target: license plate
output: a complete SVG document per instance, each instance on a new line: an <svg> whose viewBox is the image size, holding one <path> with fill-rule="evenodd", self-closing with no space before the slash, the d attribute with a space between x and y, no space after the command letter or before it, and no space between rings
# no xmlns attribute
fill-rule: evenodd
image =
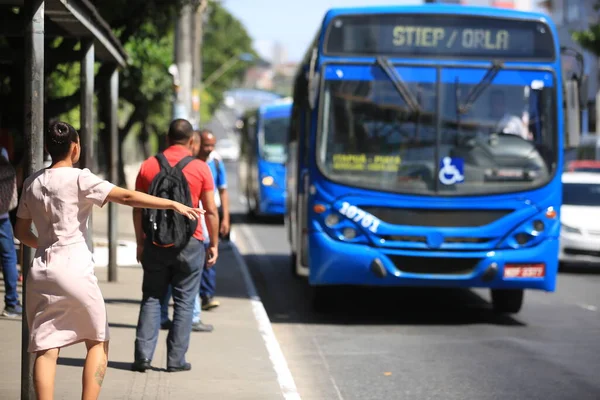
<svg viewBox="0 0 600 400"><path fill-rule="evenodd" d="M545 276L545 264L509 264L505 265L504 270L504 278L539 278Z"/></svg>

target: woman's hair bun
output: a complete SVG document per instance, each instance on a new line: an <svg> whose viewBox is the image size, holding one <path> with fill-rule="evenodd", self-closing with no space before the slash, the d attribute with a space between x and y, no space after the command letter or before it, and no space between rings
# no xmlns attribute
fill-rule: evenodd
<svg viewBox="0 0 600 400"><path fill-rule="evenodd" d="M46 147L53 160L59 160L67 156L70 149L71 143L78 143L79 139L77 131L68 123L59 121L55 121L49 125L46 134Z"/></svg>
<svg viewBox="0 0 600 400"><path fill-rule="evenodd" d="M62 122L55 122L50 125L49 130L48 140L57 145L62 145L71 142L71 130L75 130L69 124Z"/></svg>

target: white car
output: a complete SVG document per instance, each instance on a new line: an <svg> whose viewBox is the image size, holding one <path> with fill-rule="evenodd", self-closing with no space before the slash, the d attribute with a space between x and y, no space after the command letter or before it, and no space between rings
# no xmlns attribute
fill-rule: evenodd
<svg viewBox="0 0 600 400"><path fill-rule="evenodd" d="M239 157L240 151L239 146L237 142L229 138L224 138L218 140L215 146L215 151L220 155L223 160L232 161L237 161Z"/></svg>
<svg viewBox="0 0 600 400"><path fill-rule="evenodd" d="M564 263L587 263L600 264L600 174L583 172L566 172L562 174L563 190L563 203L561 207L561 220L560 251L559 260Z"/></svg>

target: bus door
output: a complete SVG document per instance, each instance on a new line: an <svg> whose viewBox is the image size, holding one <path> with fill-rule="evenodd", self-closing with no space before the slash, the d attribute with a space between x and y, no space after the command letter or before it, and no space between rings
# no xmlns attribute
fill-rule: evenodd
<svg viewBox="0 0 600 400"><path fill-rule="evenodd" d="M250 204L254 205L254 210L259 205L255 204L257 197L259 181L258 166L257 132L258 122L257 118L258 112L257 112L248 117L248 138L249 142L248 161L248 179L249 195L251 196L249 199Z"/></svg>

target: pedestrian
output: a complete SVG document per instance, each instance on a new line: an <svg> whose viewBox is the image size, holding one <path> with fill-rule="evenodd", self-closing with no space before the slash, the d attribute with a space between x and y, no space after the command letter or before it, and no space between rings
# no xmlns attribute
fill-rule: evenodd
<svg viewBox="0 0 600 400"><path fill-rule="evenodd" d="M203 323L200 316L201 310L199 303L198 296L195 298L192 322L192 331L199 332L212 332L214 329L213 325ZM172 295L172 289L170 284L167 290L167 294L161 304L161 329L165 330L169 330L172 325L172 321L169 318L168 306ZM192 156L197 157L200 147L200 131L194 131L191 149L192 147ZM205 250L207 251L210 244L209 236L204 217L203 215L200 220L201 221L204 234L204 242ZM206 266L206 260L202 273L206 268L210 268L210 266Z"/></svg>
<svg viewBox="0 0 600 400"><path fill-rule="evenodd" d="M214 151L217 140L210 130L204 129L201 133L201 137L200 150L198 156L199 159L206 162L211 171L215 186L218 190L215 193L215 203L219 210L219 238L228 240L230 227L229 198L227 188L227 183L226 170L223 161L218 154ZM214 298L216 289L216 269L213 267L204 269L202 275L200 293L202 303L201 305L203 310L211 310L219 306L220 302Z"/></svg>
<svg viewBox="0 0 600 400"><path fill-rule="evenodd" d="M151 367L151 362L156 346L161 320L161 306L171 285L174 304L173 321L167 337L167 372L189 371L192 365L185 360L190 338L194 300L197 295L203 265L213 266L218 256L218 215L214 202L214 187L208 166L192 156L194 138L192 125L184 119L176 119L170 124L168 135L169 147L163 152L146 160L141 166L136 182L136 190L153 193L162 193L166 196L186 196L194 207L198 207L200 199L205 212L210 240L209 248L205 250L202 224L183 225L154 214L134 210L134 225L138 248L137 253L144 271L142 290L143 294L136 333L134 362L131 368L135 371L144 372ZM171 245L163 240L164 236L181 239L182 246Z"/></svg>
<svg viewBox="0 0 600 400"><path fill-rule="evenodd" d="M2 269L5 291L5 307L1 316L12 318L17 318L22 316L22 306L19 300L17 289L19 276L17 268L17 257L15 248L12 223L11 222L9 212L16 208L18 204L17 176L17 172L10 162L8 151L2 146L0 157L0 261Z"/></svg>
<svg viewBox="0 0 600 400"><path fill-rule="evenodd" d="M88 219L94 205L101 207L109 201L129 206L172 210L195 221L203 211L168 200L120 188L96 176L87 169L74 168L80 157L79 135L73 127L63 122L55 122L50 125L45 137L46 147L52 158L52 164L28 177L23 184L23 191L17 213L15 235L25 245L37 250L29 270L26 289L26 314L30 334L28 351L36 354L34 368L34 384L39 399L53 399L57 360L61 348L81 342L86 344L87 354L83 370L83 399L98 399L108 363L109 331L105 303L95 275L92 253L86 242ZM31 230L32 221L35 226L38 237Z"/></svg>

